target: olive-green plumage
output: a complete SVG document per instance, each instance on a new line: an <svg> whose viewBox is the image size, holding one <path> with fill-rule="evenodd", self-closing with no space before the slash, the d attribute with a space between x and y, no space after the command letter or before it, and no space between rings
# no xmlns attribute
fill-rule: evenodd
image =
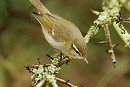
<svg viewBox="0 0 130 87"><path fill-rule="evenodd" d="M87 58L86 60L87 49L85 41L85 39L82 35L80 31L77 26L76 26L72 23L57 15L50 13L44 5L38 0L30 0L31 3L36 7L39 12L40 13L32 12L34 17L36 18L41 25L43 33L44 33L45 38L49 43L51 46L63 52L65 55L70 57L71 58L78 59L82 59L86 61L88 64Z"/></svg>

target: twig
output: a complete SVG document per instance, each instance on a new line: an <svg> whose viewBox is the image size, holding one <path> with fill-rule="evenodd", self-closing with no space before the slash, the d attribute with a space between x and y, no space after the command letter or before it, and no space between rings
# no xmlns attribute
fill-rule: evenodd
<svg viewBox="0 0 130 87"><path fill-rule="evenodd" d="M64 59L59 62L56 66L59 67L66 63L67 65L69 61L70 63L71 59L67 59L70 58L66 56Z"/></svg>
<svg viewBox="0 0 130 87"><path fill-rule="evenodd" d="M46 80L46 77L44 77L42 81L41 81L35 86L38 87L42 87L44 84Z"/></svg>
<svg viewBox="0 0 130 87"><path fill-rule="evenodd" d="M52 85L54 87L58 87L58 86L56 82L53 82Z"/></svg>
<svg viewBox="0 0 130 87"><path fill-rule="evenodd" d="M57 81L67 85L71 87L82 87L84 84L84 82L77 86L73 85L74 84L69 83L69 80L66 81L62 79L56 77L56 79Z"/></svg>
<svg viewBox="0 0 130 87"><path fill-rule="evenodd" d="M86 83L84 82L82 83L78 86L76 87L81 87Z"/></svg>
<svg viewBox="0 0 130 87"><path fill-rule="evenodd" d="M121 19L122 22L130 23L130 19Z"/></svg>
<svg viewBox="0 0 130 87"><path fill-rule="evenodd" d="M38 57L38 60L40 66L41 64L40 57Z"/></svg>
<svg viewBox="0 0 130 87"><path fill-rule="evenodd" d="M67 85L71 87L78 87L70 83L69 82L62 79L56 77L56 79L57 81Z"/></svg>
<svg viewBox="0 0 130 87"><path fill-rule="evenodd" d="M104 41L99 41L101 42L94 42L94 44L106 44L108 42Z"/></svg>
<svg viewBox="0 0 130 87"><path fill-rule="evenodd" d="M109 48L110 49L109 52L111 54L111 58L114 66L115 67L116 60L115 55L113 50L113 46L111 40L109 29L108 25L106 25L108 24L104 25L104 29L107 40Z"/></svg>
<svg viewBox="0 0 130 87"><path fill-rule="evenodd" d="M53 57L52 57L48 54L45 55L53 60Z"/></svg>

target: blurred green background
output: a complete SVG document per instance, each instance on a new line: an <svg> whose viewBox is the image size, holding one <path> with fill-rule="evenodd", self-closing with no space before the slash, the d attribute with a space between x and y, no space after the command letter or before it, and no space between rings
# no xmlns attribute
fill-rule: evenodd
<svg viewBox="0 0 130 87"><path fill-rule="evenodd" d="M40 57L42 64L49 63L51 63L50 59L45 56L45 54L49 54L52 55L56 52L55 51L47 42L43 36L40 24L37 21L31 14L32 11L36 11L36 8L28 1L30 0L0 0L0 87L30 87L31 85L31 80L29 72L25 69L24 65L38 64L37 58ZM113 43L119 43L119 46L115 48L115 53L118 61L116 65L116 69L114 69L112 64L111 62L110 55L105 52L108 48L106 45L95 45L94 42L96 41L100 41L105 40L105 36L102 28L90 41L87 45L88 47L88 59L89 63L88 65L82 60L73 60L67 65L62 66L62 69L57 76L65 80L69 80L73 84L78 85L83 82L86 84L82 87L130 87L130 50L124 47L124 44L120 37L118 36L116 32L112 26L110 26L111 37ZM89 10L91 9L101 11L102 4L101 6L101 0L41 0L46 7L53 13L55 13L68 20L72 22L78 26L84 36L85 36L88 30L93 23L93 22L97 17ZM126 11L123 7L121 12L124 18L130 17L130 12ZM130 33L130 24L124 24L129 33ZM58 87L67 87L67 86L60 83L57 84L61 85Z"/></svg>

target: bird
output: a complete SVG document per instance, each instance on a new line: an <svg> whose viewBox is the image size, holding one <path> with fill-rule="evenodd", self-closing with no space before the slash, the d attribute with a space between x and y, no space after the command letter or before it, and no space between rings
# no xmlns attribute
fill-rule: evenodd
<svg viewBox="0 0 130 87"><path fill-rule="evenodd" d="M40 1L41 0L30 0L31 3L35 6L38 11L39 12L32 12L32 14L37 20L40 24L42 28L42 31L47 42L54 48L59 50L65 55L72 59L83 59L88 65L87 56L87 46L85 42L85 38L82 35L82 34L77 26L71 22L57 15L50 12Z"/></svg>

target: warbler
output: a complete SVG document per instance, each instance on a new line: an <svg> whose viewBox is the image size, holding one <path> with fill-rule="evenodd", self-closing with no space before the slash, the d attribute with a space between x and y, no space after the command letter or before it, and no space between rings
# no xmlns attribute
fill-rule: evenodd
<svg viewBox="0 0 130 87"><path fill-rule="evenodd" d="M30 0L31 3L37 8L38 12L39 13L35 12L32 12L33 15L38 21L41 25L43 33L45 37L45 38L52 47L59 50L64 53L64 54L70 58L77 59L83 59L87 64L88 62L86 57L87 55L87 47L85 42L85 38L82 35L80 31L76 25L75 25L71 22L55 14L53 14L38 0Z"/></svg>

